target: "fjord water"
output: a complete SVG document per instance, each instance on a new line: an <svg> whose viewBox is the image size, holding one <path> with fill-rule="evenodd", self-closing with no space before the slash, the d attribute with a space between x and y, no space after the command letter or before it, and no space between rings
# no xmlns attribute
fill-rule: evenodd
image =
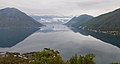
<svg viewBox="0 0 120 64"><path fill-rule="evenodd" d="M12 31L10 31L6 29L7 30L1 30L5 32L1 32L0 30L0 34L3 34L1 35L8 33L7 35L1 36L0 37L0 47L1 45L0 51L12 51L24 53L24 52L28 52L39 51L47 47L52 49L59 50L63 59L67 59L71 56L76 53L82 55L89 53L92 53L96 55L95 60L97 64L108 64L114 61L119 61L120 59L120 50L119 46L120 44L113 44L116 43L120 43L120 38L108 35L97 33L89 32L81 30L76 29L72 29L72 30L65 26L60 24L46 24L46 27L42 27L41 29L36 31L37 30L29 30L23 29L25 30L19 29L16 30L20 32ZM10 41L14 42L15 39L15 43L10 46L8 46L8 44ZM9 42L7 43L5 44L1 43L5 41ZM10 39L8 39L7 36L10 37L12 38ZM3 40L4 38L4 41L1 41ZM4 37L3 39L1 38ZM7 44L7 46L5 45ZM109 44L110 43L112 44Z"/></svg>

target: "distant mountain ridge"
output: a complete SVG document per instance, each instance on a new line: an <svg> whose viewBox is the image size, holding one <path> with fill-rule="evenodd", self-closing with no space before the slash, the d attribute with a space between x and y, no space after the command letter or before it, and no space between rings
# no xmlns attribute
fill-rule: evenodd
<svg viewBox="0 0 120 64"><path fill-rule="evenodd" d="M37 27L44 26L42 24L36 21L32 18L26 14L15 8L3 8L5 9L1 9L0 12L0 28L4 28L9 27L9 28L14 27Z"/></svg>
<svg viewBox="0 0 120 64"><path fill-rule="evenodd" d="M113 11L99 16L94 18L90 20L84 24L80 26L82 28L94 31L98 31L101 32L105 31L105 33L115 34L113 35L118 34L120 34L120 8L118 9Z"/></svg>
<svg viewBox="0 0 120 64"><path fill-rule="evenodd" d="M59 16L49 15L39 16L35 15L31 15L31 17L36 19L41 18L70 18L70 16Z"/></svg>
<svg viewBox="0 0 120 64"><path fill-rule="evenodd" d="M58 16L50 15L46 15L42 16L32 15L31 17L37 21L44 24L49 23L58 23L63 24L63 23L68 21L71 17L69 16Z"/></svg>
<svg viewBox="0 0 120 64"><path fill-rule="evenodd" d="M77 17L73 17L70 21L68 21L65 25L73 27L78 27L84 23L85 23L89 20L93 18L93 16L85 14L81 15Z"/></svg>

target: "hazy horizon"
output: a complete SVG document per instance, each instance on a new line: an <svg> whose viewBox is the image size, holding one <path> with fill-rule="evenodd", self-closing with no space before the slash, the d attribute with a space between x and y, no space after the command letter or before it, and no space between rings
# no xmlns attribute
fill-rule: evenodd
<svg viewBox="0 0 120 64"><path fill-rule="evenodd" d="M28 14L29 15L50 15L65 16L78 16L82 14L86 14L94 16L98 16L98 15L106 13L114 10L118 8L119 8L120 4L119 3L120 1L110 0L91 0L93 1L89 0L28 0L30 1L26 0L0 0L0 9L8 7L13 7L18 9Z"/></svg>

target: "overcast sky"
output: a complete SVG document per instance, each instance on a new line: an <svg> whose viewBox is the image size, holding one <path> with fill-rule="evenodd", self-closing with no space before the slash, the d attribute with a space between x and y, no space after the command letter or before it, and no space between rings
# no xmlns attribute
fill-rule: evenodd
<svg viewBox="0 0 120 64"><path fill-rule="evenodd" d="M118 8L120 8L120 0L0 0L0 8L10 7L14 7L30 15L58 15L73 16L78 15L76 16L83 14L87 14L95 16L97 16L104 13L114 10Z"/></svg>

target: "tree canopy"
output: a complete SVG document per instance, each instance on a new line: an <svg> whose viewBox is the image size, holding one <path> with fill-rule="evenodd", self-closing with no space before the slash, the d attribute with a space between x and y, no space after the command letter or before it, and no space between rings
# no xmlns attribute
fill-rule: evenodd
<svg viewBox="0 0 120 64"><path fill-rule="evenodd" d="M90 54L82 55L78 56L77 54L73 55L70 59L66 60L68 61L62 60L62 56L61 58L59 51L53 50L49 48L43 48L45 49L39 52L33 52L21 54L19 53L7 52L5 55L1 55L0 58L0 63L3 64L95 64L94 59L95 55L94 54Z"/></svg>

